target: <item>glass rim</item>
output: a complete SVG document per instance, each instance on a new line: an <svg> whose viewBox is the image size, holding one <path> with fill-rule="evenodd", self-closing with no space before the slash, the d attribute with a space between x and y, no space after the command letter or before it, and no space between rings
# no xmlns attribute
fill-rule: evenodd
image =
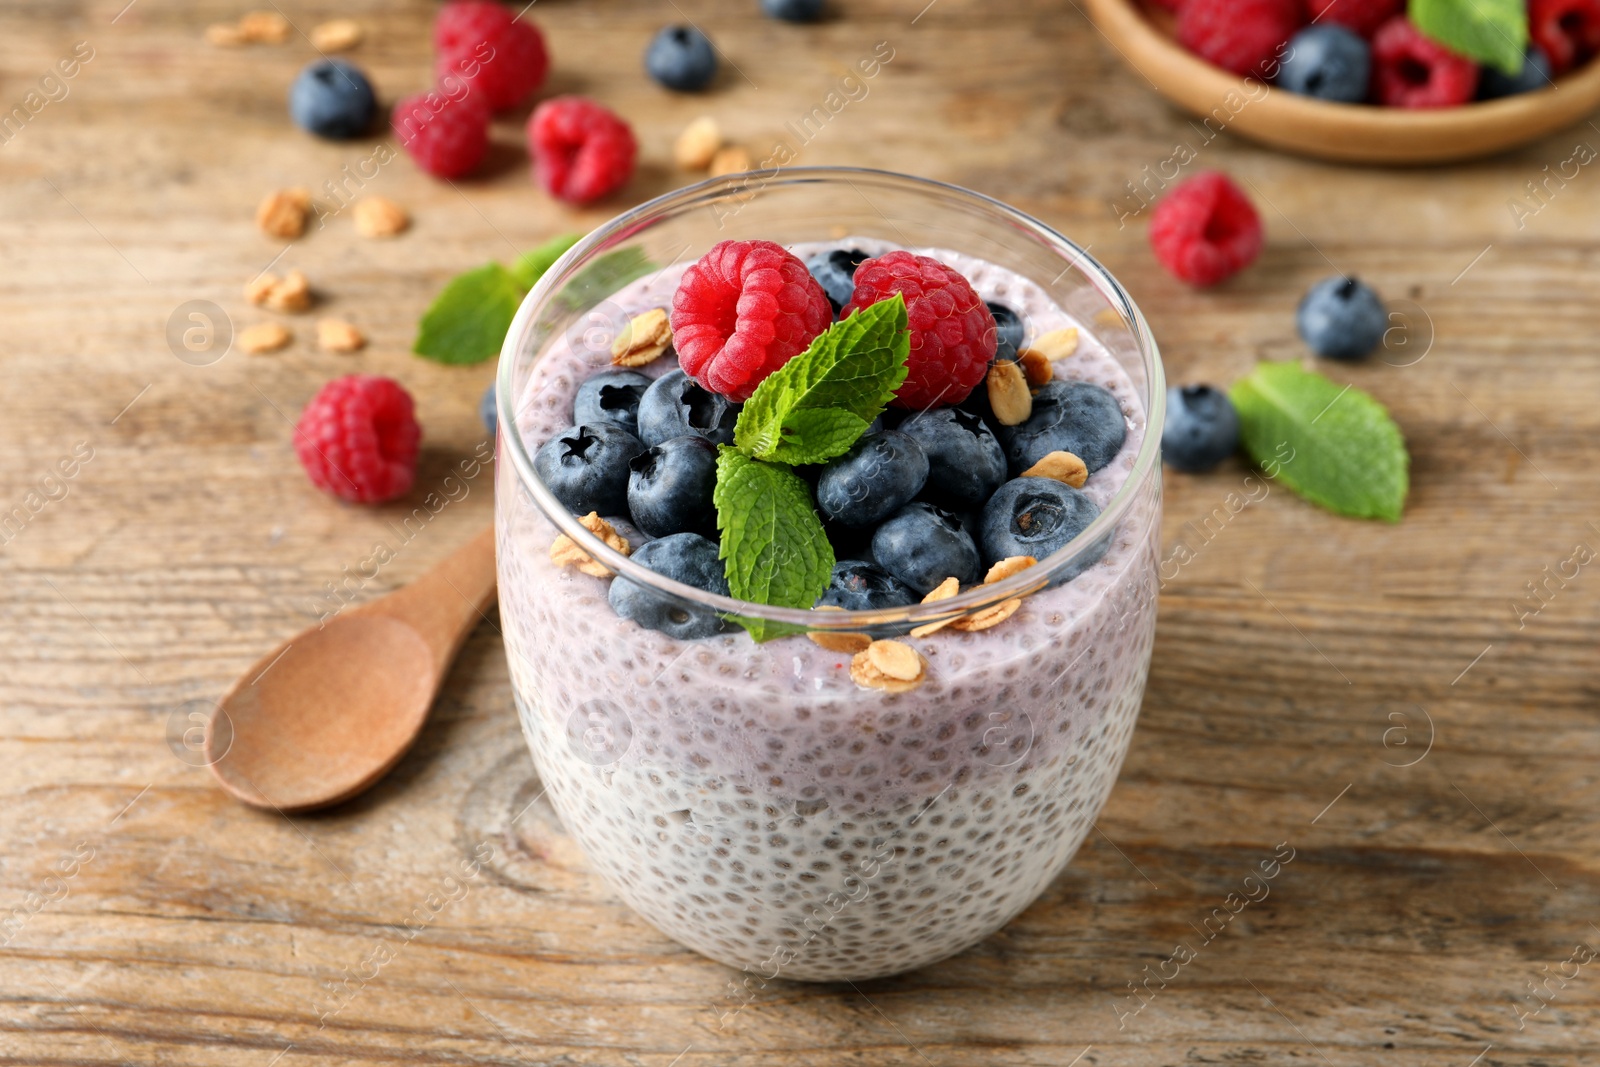
<svg viewBox="0 0 1600 1067"><path fill-rule="evenodd" d="M503 343L496 375L496 420L520 484L548 520L616 575L674 599L730 617L758 619L812 631L848 631L899 624L943 621L1036 591L1098 547L1127 514L1150 476L1159 476L1160 441L1166 398L1165 374L1159 350L1140 309L1116 278L1085 250L1049 225L995 198L955 184L880 169L851 167L793 167L718 176L663 194L618 215L585 235L548 269L522 301ZM531 455L516 420L515 370L517 356L538 313L590 252L647 227L650 222L735 193L758 196L772 186L858 181L964 198L991 210L1053 250L1091 279L1100 293L1121 313L1137 344L1149 386L1145 436L1127 479L1093 522L1065 546L1010 578L989 585L979 585L948 599L887 609L826 611L777 607L716 594L669 579L621 554L592 533L555 498L536 473ZM757 189L748 189L753 178L761 183Z"/></svg>

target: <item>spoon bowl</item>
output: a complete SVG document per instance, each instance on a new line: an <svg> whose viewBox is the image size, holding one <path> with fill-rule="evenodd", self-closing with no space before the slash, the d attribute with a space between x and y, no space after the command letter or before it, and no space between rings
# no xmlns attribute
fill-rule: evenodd
<svg viewBox="0 0 1600 1067"><path fill-rule="evenodd" d="M225 790L246 804L288 813L309 811L344 801L368 789L396 765L419 735L436 694L460 646L494 598L496 589L493 531L491 527L412 584L294 636L248 669L221 700L207 727L204 752L213 775Z"/></svg>
<svg viewBox="0 0 1600 1067"><path fill-rule="evenodd" d="M292 812L334 803L363 791L390 770L408 748L424 722L438 681L427 642L407 623L377 615L337 617L322 628L303 633L259 661L229 691L206 736L206 757L228 791L252 805Z"/></svg>

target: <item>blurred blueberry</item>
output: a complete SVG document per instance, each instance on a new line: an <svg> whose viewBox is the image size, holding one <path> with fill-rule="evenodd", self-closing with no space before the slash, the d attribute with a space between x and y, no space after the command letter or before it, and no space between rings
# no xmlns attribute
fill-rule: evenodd
<svg viewBox="0 0 1600 1067"><path fill-rule="evenodd" d="M323 59L311 63L301 71L292 84L289 94L289 109L292 120L307 131L325 138L346 140L356 138L367 132L377 111L376 97L366 76L351 63L338 59Z"/></svg>

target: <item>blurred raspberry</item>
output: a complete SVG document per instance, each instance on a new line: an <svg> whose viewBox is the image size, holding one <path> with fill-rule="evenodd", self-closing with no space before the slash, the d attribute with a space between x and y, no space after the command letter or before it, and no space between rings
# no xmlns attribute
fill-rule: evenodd
<svg viewBox="0 0 1600 1067"><path fill-rule="evenodd" d="M542 102L530 118L527 130L536 179L553 196L576 204L594 201L625 185L633 173L638 146L630 127L611 111L590 99L567 95Z"/></svg>
<svg viewBox="0 0 1600 1067"><path fill-rule="evenodd" d="M1260 217L1244 193L1221 172L1205 171L1178 185L1158 204L1151 218L1150 242L1158 260L1176 277L1195 286L1214 286L1249 265L1259 254L1264 239Z"/></svg>
<svg viewBox="0 0 1600 1067"><path fill-rule="evenodd" d="M937 260L905 251L894 251L862 263L854 274L855 289L851 300L841 311L842 318L900 292L907 305L910 346L907 378L895 395L894 406L915 410L960 404L984 378L998 345L998 330L994 316L963 275Z"/></svg>
<svg viewBox="0 0 1600 1067"><path fill-rule="evenodd" d="M490 111L481 94L465 91L454 99L435 90L402 99L395 105L391 119L392 128L407 152L424 171L442 178L456 178L468 174L481 163L487 151Z"/></svg>
<svg viewBox="0 0 1600 1067"><path fill-rule="evenodd" d="M1186 0L1179 13L1176 37L1184 47L1216 65L1240 75L1266 76L1265 70L1305 20L1300 0Z"/></svg>
<svg viewBox="0 0 1600 1067"><path fill-rule="evenodd" d="M1370 38L1386 20L1405 11L1405 0L1308 0L1309 13L1313 22L1320 24L1338 24L1350 29L1362 36Z"/></svg>
<svg viewBox="0 0 1600 1067"><path fill-rule="evenodd" d="M1474 99L1480 74L1479 66L1473 61L1457 54L1424 35L1404 16L1397 16L1381 26L1373 38L1372 88L1375 101L1386 106L1414 109L1448 107L1467 103Z"/></svg>
<svg viewBox="0 0 1600 1067"><path fill-rule="evenodd" d="M299 459L313 485L343 499L364 504L391 500L407 494L413 483L421 433L410 396L394 379L370 375L351 375L328 382L306 406L295 429L294 444Z"/></svg>
<svg viewBox="0 0 1600 1067"><path fill-rule="evenodd" d="M671 318L673 341L682 368L704 388L742 403L766 377L808 346L832 322L832 309L824 292L801 260L773 241L721 241L685 272L673 299Z"/></svg>
<svg viewBox="0 0 1600 1067"><path fill-rule="evenodd" d="M475 92L482 92L491 109L506 109L525 102L543 83L550 65L542 34L531 22L515 17L509 8L488 0L456 0L440 9L434 24L435 76L441 86L447 86L449 77L461 77Z"/></svg>
<svg viewBox="0 0 1600 1067"><path fill-rule="evenodd" d="M1600 0L1530 0L1529 7L1530 34L1533 41L1550 59L1554 73L1560 74L1586 62L1600 51Z"/></svg>

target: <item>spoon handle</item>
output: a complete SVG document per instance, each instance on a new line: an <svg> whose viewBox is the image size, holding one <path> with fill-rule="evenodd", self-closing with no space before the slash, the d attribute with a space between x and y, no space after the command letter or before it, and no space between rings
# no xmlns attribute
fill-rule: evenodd
<svg viewBox="0 0 1600 1067"><path fill-rule="evenodd" d="M497 590L494 528L492 524L474 538L404 588L354 610L397 618L415 629L433 652L436 667L441 678L460 646L476 624L487 617L486 612L495 599Z"/></svg>

